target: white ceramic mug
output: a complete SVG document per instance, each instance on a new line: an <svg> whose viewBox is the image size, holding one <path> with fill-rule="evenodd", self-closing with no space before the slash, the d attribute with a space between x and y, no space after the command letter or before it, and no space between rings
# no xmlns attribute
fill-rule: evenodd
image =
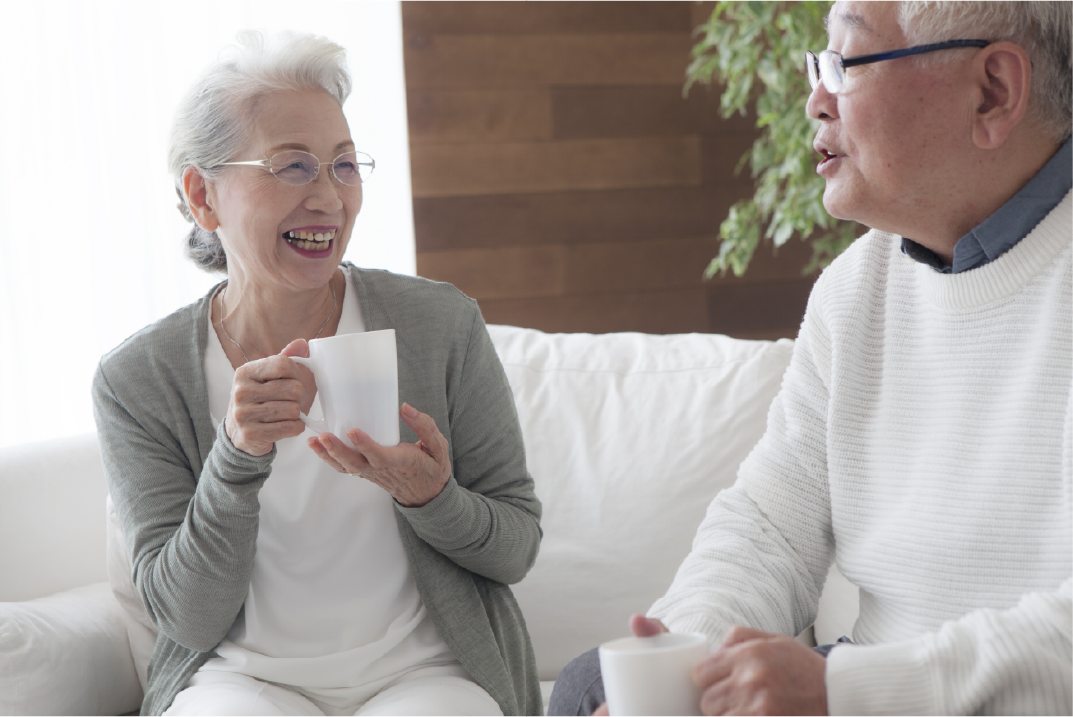
<svg viewBox="0 0 1073 717"><path fill-rule="evenodd" d="M397 354L394 328L377 331L341 335L309 341L310 358L291 357L294 361L307 367L313 372L324 417L315 420L304 414L300 414L301 421L317 432L330 432L353 447L345 432L353 428L361 429L382 446L396 446L400 441Z"/></svg>
<svg viewBox="0 0 1073 717"><path fill-rule="evenodd" d="M699 633L664 633L650 637L628 637L605 643L599 647L599 657L606 701L610 715L700 715L701 690L692 682L693 670L707 654L707 637Z"/></svg>

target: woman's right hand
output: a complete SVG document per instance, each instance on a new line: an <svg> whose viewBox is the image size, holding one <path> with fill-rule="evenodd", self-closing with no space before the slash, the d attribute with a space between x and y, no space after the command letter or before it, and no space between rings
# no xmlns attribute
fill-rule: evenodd
<svg viewBox="0 0 1073 717"><path fill-rule="evenodd" d="M312 371L290 360L290 356L309 357L308 344L301 338L291 343L278 355L246 363L236 370L225 424L225 431L233 444L239 449L253 456L262 456L270 451L276 441L299 435L306 429L298 416L309 411L316 393L316 387Z"/></svg>

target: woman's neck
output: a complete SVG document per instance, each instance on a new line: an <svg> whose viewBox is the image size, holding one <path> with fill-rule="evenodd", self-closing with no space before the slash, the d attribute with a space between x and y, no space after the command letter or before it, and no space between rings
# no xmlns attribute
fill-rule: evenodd
<svg viewBox="0 0 1073 717"><path fill-rule="evenodd" d="M238 276L231 276L225 286L214 296L211 315L212 324L231 363L236 368L244 363L280 353L285 346L299 338L308 340L333 336L338 328L346 282L342 270L336 269L328 283L318 288L297 291L257 285Z"/></svg>

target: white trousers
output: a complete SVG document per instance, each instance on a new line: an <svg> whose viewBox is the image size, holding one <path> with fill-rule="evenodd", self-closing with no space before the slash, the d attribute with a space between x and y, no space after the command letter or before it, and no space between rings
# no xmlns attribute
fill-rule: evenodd
<svg viewBox="0 0 1073 717"><path fill-rule="evenodd" d="M353 711L340 712L322 704L318 704L288 687L263 681L238 673L215 671L198 671L176 697L165 715L185 715L282 716L286 715L317 716L329 714L380 715L390 716L451 715L501 716L502 712L493 698L477 683L459 676L432 673L424 675L411 673L387 687Z"/></svg>

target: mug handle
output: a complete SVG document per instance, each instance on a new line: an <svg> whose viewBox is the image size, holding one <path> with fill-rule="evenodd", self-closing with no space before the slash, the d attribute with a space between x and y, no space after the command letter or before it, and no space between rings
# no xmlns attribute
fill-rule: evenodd
<svg viewBox="0 0 1073 717"><path fill-rule="evenodd" d="M326 418L316 419L312 419L306 414L300 412L300 420L308 427L319 433L329 432L329 430ZM307 367L310 371L315 373L313 362L310 358L296 357L288 357L293 361Z"/></svg>

